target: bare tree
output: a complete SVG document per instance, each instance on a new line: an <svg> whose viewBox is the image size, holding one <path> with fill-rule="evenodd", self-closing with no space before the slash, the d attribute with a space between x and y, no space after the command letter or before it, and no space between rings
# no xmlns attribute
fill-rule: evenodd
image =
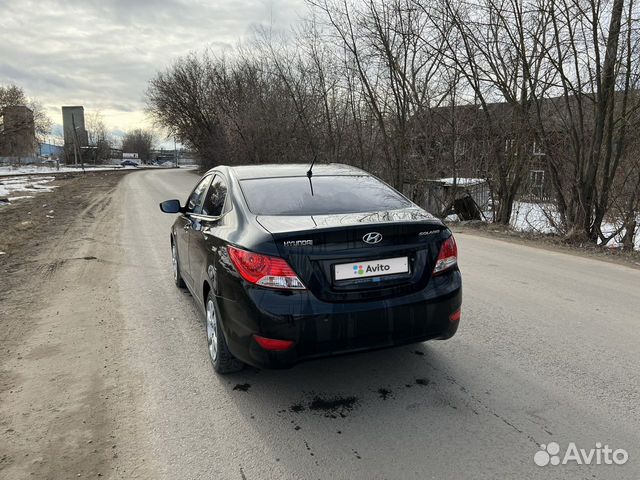
<svg viewBox="0 0 640 480"><path fill-rule="evenodd" d="M420 201L421 180L436 173L457 178L461 175L481 176L490 183L494 200L494 220L509 224L514 203L527 187L530 170L543 164L555 194L557 215L551 215L556 227L570 239L607 240L600 226L615 209L619 218L635 218L634 174L620 174L624 167L636 172L632 159L639 146L626 141L638 126L639 49L636 0L480 0L474 4L457 0L366 0L355 4L346 0L308 0L311 18L285 42L266 29L252 43L237 49L232 57L217 56L208 51L183 57L151 81L147 97L148 110L156 120L198 153L204 165L322 160L352 163L372 171Z"/></svg>
<svg viewBox="0 0 640 480"><path fill-rule="evenodd" d="M135 129L126 133L125 134L122 141L122 148L123 152L133 153L137 153L140 160L145 163L151 159L151 151L153 148L155 141L153 133L151 131L142 129Z"/></svg>
<svg viewBox="0 0 640 480"><path fill-rule="evenodd" d="M491 152L488 179L491 183L497 199L495 217L498 222L505 224L510 222L513 205L528 171L531 145L534 139L534 131L531 124L531 114L534 99L545 95L548 88L549 80L553 75L541 59L538 40L549 29L550 15L518 0L483 0L474 5L450 0L442 0L435 9L422 0L413 0L416 7L424 10L431 9L431 24L445 40L443 55L446 61L456 69L467 86L458 95L462 102L476 106L485 123L485 137Z"/></svg>
<svg viewBox="0 0 640 480"><path fill-rule="evenodd" d="M12 127L18 129L29 128L33 127L35 135L34 140L35 143L43 141L46 135L50 133L52 124L51 120L47 115L40 103L37 100L28 98L23 89L15 85L10 85L4 86L0 85L0 145L3 141L4 134L11 134L6 128L2 119L4 108L12 106L25 106L30 109L33 115L33 126L31 119L24 119L30 125L17 124ZM34 150L37 145L34 144Z"/></svg>
<svg viewBox="0 0 640 480"><path fill-rule="evenodd" d="M211 166L224 162L227 156L227 144L217 102L216 86L213 82L212 75L218 67L206 53L200 59L195 53L179 59L167 70L158 74L150 83L147 95L148 110L158 125L165 128L197 153L204 166ZM224 62L220 63L219 68L224 69Z"/></svg>
<svg viewBox="0 0 640 480"><path fill-rule="evenodd" d="M408 0L378 1L370 0L354 6L345 0L313 1L309 4L322 13L339 47L343 48L345 70L350 73L351 88L359 92L359 99L364 100L372 116L376 121L382 140L385 174L398 189L403 188L407 171L412 171L411 164L412 118L428 108L433 101L437 102L442 93L436 90L441 85L436 81L442 65L442 49L443 39L439 32L427 29L427 18L430 13L427 9L418 9ZM429 38L431 42L423 42L423 38Z"/></svg>
<svg viewBox="0 0 640 480"><path fill-rule="evenodd" d="M3 86L0 85L0 110L1 110L8 106L22 105L26 105L27 101L24 91L19 87L15 85L11 85Z"/></svg>
<svg viewBox="0 0 640 480"><path fill-rule="evenodd" d="M626 142L629 131L637 128L639 101L638 90L638 10L634 1L614 0L610 2L595 0L554 0L547 4L552 17L552 33L542 53L558 73L557 89L561 100L552 103L553 111L539 107L539 128L549 144L555 135L545 130L543 118L551 113L557 117L564 135L561 148L549 147L548 162L555 189L557 206L570 240L595 242L598 238L604 239L601 224L610 206L612 189L626 151Z"/></svg>
<svg viewBox="0 0 640 480"><path fill-rule="evenodd" d="M94 152L94 161L97 163L103 163L109 159L111 155L111 150L114 144L114 140L109 131L104 121L104 119L100 111L96 111L86 117L86 126L88 137L88 143Z"/></svg>

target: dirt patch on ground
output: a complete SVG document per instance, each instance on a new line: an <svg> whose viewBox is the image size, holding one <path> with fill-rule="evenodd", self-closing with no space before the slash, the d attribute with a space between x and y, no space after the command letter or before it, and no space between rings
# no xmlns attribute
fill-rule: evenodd
<svg viewBox="0 0 640 480"><path fill-rule="evenodd" d="M31 192L32 198L23 198L7 205L0 205L0 253L0 269L3 273L3 292L7 291L5 281L15 279L21 281L27 271L35 262L36 258L46 252L51 245L51 240L56 238L82 215L88 218L95 218L96 212L107 207L103 202L110 202L109 195L126 172L116 171L107 172L88 172L84 174L60 174L48 185L57 186L53 191L35 194ZM70 251L74 247L69 245Z"/></svg>
<svg viewBox="0 0 640 480"><path fill-rule="evenodd" d="M454 233L472 234L495 239L503 240L528 246L597 259L640 269L640 252L626 252L613 248L607 248L591 245L582 245L568 244L560 237L553 235L545 235L528 232L519 232L502 226L480 222L456 222L447 224Z"/></svg>

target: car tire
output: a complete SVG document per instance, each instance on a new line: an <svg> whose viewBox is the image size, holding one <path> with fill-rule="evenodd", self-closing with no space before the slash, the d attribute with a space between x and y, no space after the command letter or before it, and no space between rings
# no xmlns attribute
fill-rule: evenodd
<svg viewBox="0 0 640 480"><path fill-rule="evenodd" d="M172 239L171 243L172 265L174 282L177 287L181 289L187 287L181 275L180 265L178 253L176 243L175 245L175 240Z"/></svg>
<svg viewBox="0 0 640 480"><path fill-rule="evenodd" d="M207 296L205 303L205 320L207 336L207 344L211 361L214 369L217 373L222 374L230 373L239 371L244 368L244 364L239 360L229 351L226 340L219 321L220 318L214 293L210 291Z"/></svg>

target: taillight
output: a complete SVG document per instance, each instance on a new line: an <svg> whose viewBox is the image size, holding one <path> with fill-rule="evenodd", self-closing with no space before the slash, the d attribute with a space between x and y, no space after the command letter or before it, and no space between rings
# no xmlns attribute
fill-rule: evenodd
<svg viewBox="0 0 640 480"><path fill-rule="evenodd" d="M453 268L457 265L457 246L454 237L450 236L442 245L433 270L433 275L437 275Z"/></svg>
<svg viewBox="0 0 640 480"><path fill-rule="evenodd" d="M256 335L252 335L256 341L263 349L271 351L285 351L290 349L294 346L294 342L289 340L272 339Z"/></svg>
<svg viewBox="0 0 640 480"><path fill-rule="evenodd" d="M266 287L282 289L306 289L296 274L287 263L284 259L255 253L228 246L227 249L231 260L241 276L247 281L254 284Z"/></svg>

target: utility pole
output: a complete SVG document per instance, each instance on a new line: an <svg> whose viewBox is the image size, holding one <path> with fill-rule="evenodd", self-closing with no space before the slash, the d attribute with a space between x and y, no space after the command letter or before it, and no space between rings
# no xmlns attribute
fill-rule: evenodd
<svg viewBox="0 0 640 480"><path fill-rule="evenodd" d="M176 138L174 134L174 155L176 167L177 169L179 166L179 162L177 149Z"/></svg>
<svg viewBox="0 0 640 480"><path fill-rule="evenodd" d="M72 121L72 125L74 137L74 151L75 163L77 166L78 160L78 156L80 157L81 165L83 173L85 173L84 161L83 160L78 142L77 128L75 122L75 117L73 113L71 116Z"/></svg>

